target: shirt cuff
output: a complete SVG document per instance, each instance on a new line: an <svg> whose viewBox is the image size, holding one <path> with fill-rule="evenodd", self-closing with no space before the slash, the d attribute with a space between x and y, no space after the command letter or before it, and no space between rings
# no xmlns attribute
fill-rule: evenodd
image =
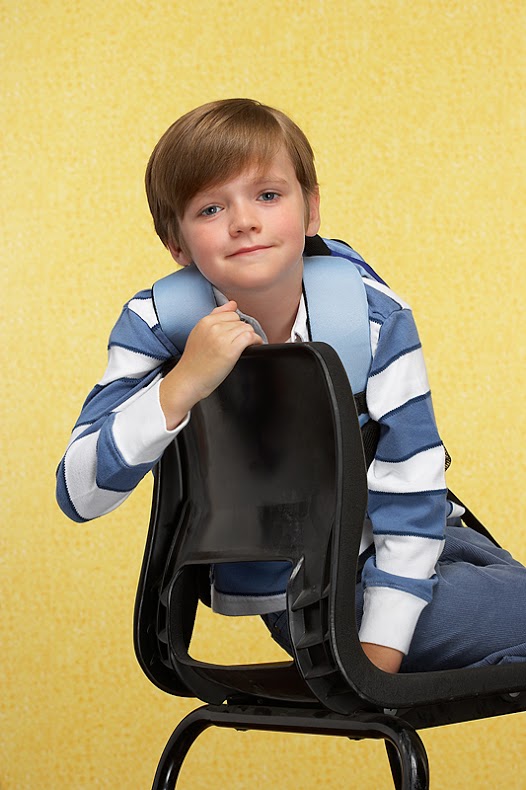
<svg viewBox="0 0 526 790"><path fill-rule="evenodd" d="M115 419L112 425L115 442L125 462L130 466L154 463L162 454L168 445L188 423L190 418L189 411L184 420L172 430L167 429L165 416L160 403L159 390L161 380L157 379L138 397L128 402L121 411L117 411Z"/></svg>
<svg viewBox="0 0 526 790"><path fill-rule="evenodd" d="M427 602L417 596L395 589L373 586L366 588L364 595L364 606L362 622L359 632L359 638L361 642L366 642L393 648L407 655L418 619Z"/></svg>

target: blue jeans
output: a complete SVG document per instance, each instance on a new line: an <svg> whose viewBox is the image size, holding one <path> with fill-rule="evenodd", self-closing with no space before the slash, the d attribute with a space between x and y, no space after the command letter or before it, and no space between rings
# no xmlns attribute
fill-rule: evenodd
<svg viewBox="0 0 526 790"><path fill-rule="evenodd" d="M526 568L479 533L464 527L447 527L445 546L436 568L437 580L432 601L423 611L418 621L409 652L402 662L401 671L410 672L481 666L526 661ZM286 611L262 616L273 637L288 653L292 654ZM363 588L359 581L356 586L356 621L359 629L363 605Z"/></svg>

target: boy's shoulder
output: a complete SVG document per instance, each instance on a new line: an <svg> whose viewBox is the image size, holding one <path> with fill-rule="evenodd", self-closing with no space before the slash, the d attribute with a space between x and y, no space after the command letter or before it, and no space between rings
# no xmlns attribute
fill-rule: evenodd
<svg viewBox="0 0 526 790"><path fill-rule="evenodd" d="M150 327L155 326L158 321L153 301L153 292L151 287L142 290L133 295L125 304L122 311L124 315L129 312L136 315Z"/></svg>
<svg viewBox="0 0 526 790"><path fill-rule="evenodd" d="M404 300L394 291L386 285L375 280L366 275L362 275L369 311L370 320L373 320L379 323L383 323L395 313L403 311L411 311L409 304Z"/></svg>
<svg viewBox="0 0 526 790"><path fill-rule="evenodd" d="M371 265L367 263L357 251L347 243L335 239L323 238L322 240L332 256L341 257L347 260L354 265L361 275L368 304L370 319L382 323L395 312L402 310L410 310L409 305L393 291ZM339 284L335 282L333 287L337 288Z"/></svg>
<svg viewBox="0 0 526 790"><path fill-rule="evenodd" d="M156 358L162 360L178 354L170 339L166 336L161 327L155 306L153 295L153 287L148 287L137 292L123 305L120 315L111 332L108 347L119 346L143 355Z"/></svg>

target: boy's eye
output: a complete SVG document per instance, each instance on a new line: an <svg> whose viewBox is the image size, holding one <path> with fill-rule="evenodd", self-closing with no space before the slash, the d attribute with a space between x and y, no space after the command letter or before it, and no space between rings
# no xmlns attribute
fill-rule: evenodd
<svg viewBox="0 0 526 790"><path fill-rule="evenodd" d="M260 199L264 202L269 202L279 197L279 193L272 191L266 191L260 195Z"/></svg>
<svg viewBox="0 0 526 790"><path fill-rule="evenodd" d="M211 205L202 210L201 213L202 216L213 216L220 212L221 210L220 206L215 205Z"/></svg>

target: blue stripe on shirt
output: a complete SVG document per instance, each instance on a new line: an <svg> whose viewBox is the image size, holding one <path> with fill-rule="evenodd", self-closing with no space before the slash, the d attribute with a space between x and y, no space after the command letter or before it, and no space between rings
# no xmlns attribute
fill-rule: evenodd
<svg viewBox="0 0 526 790"><path fill-rule="evenodd" d="M153 464L140 464L130 467L125 461L115 442L112 427L116 415L111 415L102 425L97 444L97 473L96 478L97 486L101 489L123 493L132 490L151 469Z"/></svg>
<svg viewBox="0 0 526 790"><path fill-rule="evenodd" d="M432 600L433 588L437 581L436 575L428 579L414 579L395 575L381 570L376 567L375 556L368 558L365 564L362 573L362 581L365 588L370 587L380 587L394 589L414 595L419 598L424 600L428 603Z"/></svg>
<svg viewBox="0 0 526 790"><path fill-rule="evenodd" d="M152 331L140 316L128 307L124 307L120 317L110 335L109 346L119 346L156 359L167 360L171 354L161 340L161 335Z"/></svg>
<svg viewBox="0 0 526 790"><path fill-rule="evenodd" d="M88 396L75 426L89 425L114 410L125 401L148 386L159 373L160 367L158 366L145 376L140 379L124 378L118 379L104 386L96 385Z"/></svg>
<svg viewBox="0 0 526 790"><path fill-rule="evenodd" d="M439 540L443 540L446 518L447 501L446 499L447 489L397 494L369 490L368 509L369 516L374 526L374 533L380 535L408 535Z"/></svg>
<svg viewBox="0 0 526 790"><path fill-rule="evenodd" d="M395 312L391 309L390 318L385 321L381 329L381 333L383 342L379 342L377 350L372 364L370 376L374 376L384 370L395 361L410 351L421 347L420 341L411 310L398 308ZM388 301L392 304L390 297L385 297ZM383 293L378 296L384 297Z"/></svg>
<svg viewBox="0 0 526 790"><path fill-rule="evenodd" d="M430 393L411 400L382 417L380 435L376 455L377 460L389 462L401 462L420 452L442 444L435 423Z"/></svg>

